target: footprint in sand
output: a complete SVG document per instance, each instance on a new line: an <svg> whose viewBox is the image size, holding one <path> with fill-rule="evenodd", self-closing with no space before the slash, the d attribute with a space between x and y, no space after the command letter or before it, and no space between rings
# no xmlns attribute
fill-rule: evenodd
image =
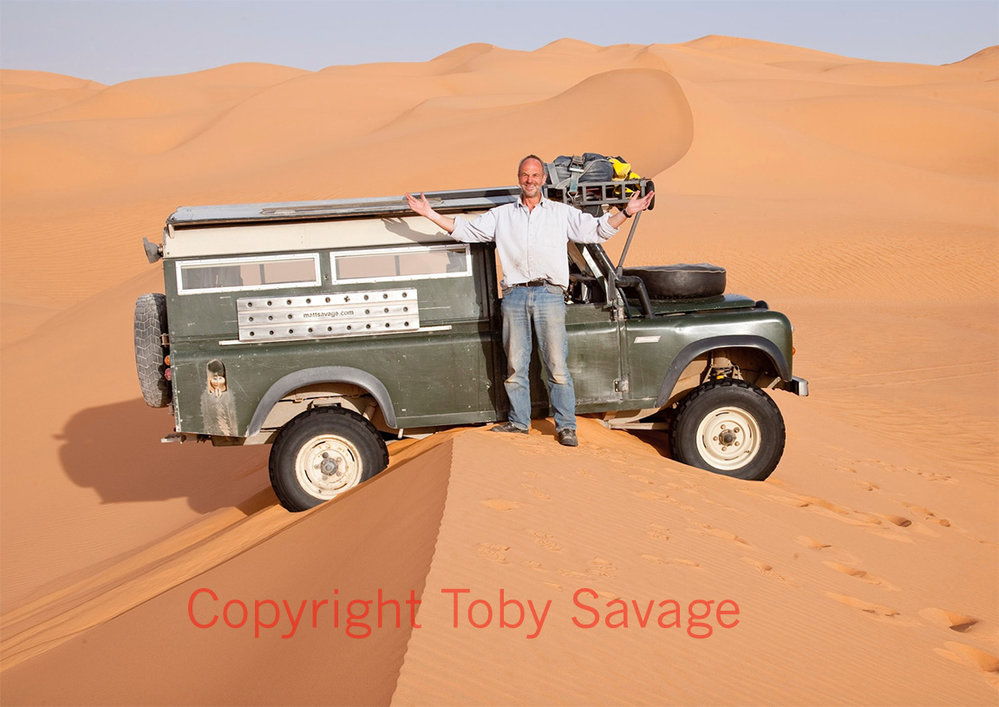
<svg viewBox="0 0 999 707"><path fill-rule="evenodd" d="M918 612L921 617L932 623L960 633L964 633L970 631L975 625L979 623L978 619L959 613L931 607L923 609Z"/></svg>
<svg viewBox="0 0 999 707"><path fill-rule="evenodd" d="M662 540L669 540L670 538L669 529L655 523L647 525L646 532L647 536L653 539Z"/></svg>
<svg viewBox="0 0 999 707"><path fill-rule="evenodd" d="M893 525L900 527L908 527L912 525L912 521L907 518L901 516L886 514L874 514L876 518L879 518Z"/></svg>
<svg viewBox="0 0 999 707"><path fill-rule="evenodd" d="M911 538L892 532L890 526L906 528L912 525L912 521L906 517L890 514L871 513L852 510L820 498L792 494L788 496L769 495L769 499L788 505L809 510L841 521L851 525L865 526L877 535L902 542L912 542Z"/></svg>
<svg viewBox="0 0 999 707"><path fill-rule="evenodd" d="M799 544L811 549L820 550L826 549L832 547L830 544L823 543L817 540L804 536L798 536L795 541Z"/></svg>
<svg viewBox="0 0 999 707"><path fill-rule="evenodd" d="M680 558L664 558L654 555L648 554L644 554L640 556L643 559L658 565L669 566L683 566L691 568L700 568L700 564L694 561Z"/></svg>
<svg viewBox="0 0 999 707"><path fill-rule="evenodd" d="M752 547L746 540L735 534L728 531L711 526L707 524L698 524L701 528L691 528L691 532L713 536L744 546Z"/></svg>
<svg viewBox="0 0 999 707"><path fill-rule="evenodd" d="M515 509L520 507L522 505L516 501L512 501L501 499L487 499L480 502L484 505L495 510L506 511Z"/></svg>
<svg viewBox="0 0 999 707"><path fill-rule="evenodd" d="M573 569L561 569L557 570L558 574L564 577L587 578L593 578L597 577L606 578L612 578L616 576L616 569L611 561L598 557L593 559L585 570L581 571Z"/></svg>
<svg viewBox="0 0 999 707"><path fill-rule="evenodd" d="M540 500L551 500L551 495L543 489L526 483L521 486L526 489L531 496Z"/></svg>
<svg viewBox="0 0 999 707"><path fill-rule="evenodd" d="M923 521L935 523L943 527L951 527L951 523L948 519L940 517L935 513L927 508L909 503L903 503L904 506L915 513L915 514L923 516Z"/></svg>
<svg viewBox="0 0 999 707"><path fill-rule="evenodd" d="M849 607L856 608L873 615L885 617L891 617L898 616L900 612L892 608L862 600L857 598L830 592L825 592L827 596Z"/></svg>
<svg viewBox="0 0 999 707"><path fill-rule="evenodd" d="M852 608L858 609L868 615L879 620L892 620L901 615L899 611L890 607L866 601L858 598L826 591L827 596L843 604Z"/></svg>
<svg viewBox="0 0 999 707"><path fill-rule="evenodd" d="M664 503L677 503L676 500L666 494L656 491L650 490L632 491L632 493L637 497L646 500L658 501Z"/></svg>
<svg viewBox="0 0 999 707"><path fill-rule="evenodd" d="M479 556L489 559L502 564L507 564L506 552L510 550L509 546L493 543L479 543L476 547L476 551Z"/></svg>
<svg viewBox="0 0 999 707"><path fill-rule="evenodd" d="M835 557L842 561L854 563L859 561L857 557L851 553L841 549L807 536L799 536L795 539L798 544L810 549L823 552L823 554L830 555Z"/></svg>
<svg viewBox="0 0 999 707"><path fill-rule="evenodd" d="M825 561L824 564L834 570L873 585L879 586L887 590L894 591L898 591L898 588L887 581L863 570L835 562Z"/></svg>
<svg viewBox="0 0 999 707"><path fill-rule="evenodd" d="M543 548L554 552L558 552L562 550L561 545L547 532L532 530L527 530L526 532L535 539L536 544Z"/></svg>
<svg viewBox="0 0 999 707"><path fill-rule="evenodd" d="M609 560L598 557L591 559L590 565L587 571L587 575L598 577L614 577L616 574L616 569L613 563Z"/></svg>
<svg viewBox="0 0 999 707"><path fill-rule="evenodd" d="M950 484L957 483L955 479L949 475L935 472L927 472L916 470L915 473L919 476L935 482Z"/></svg>
<svg viewBox="0 0 999 707"><path fill-rule="evenodd" d="M782 582L788 583L794 586L794 583L789 580L774 569L772 565L758 559L747 557L741 557L743 561L752 566L762 575L776 579Z"/></svg>
<svg viewBox="0 0 999 707"><path fill-rule="evenodd" d="M984 677L994 686L999 687L999 658L988 652L965 644L953 641L949 641L944 643L944 648L934 649L937 654L959 663L975 668L981 671Z"/></svg>

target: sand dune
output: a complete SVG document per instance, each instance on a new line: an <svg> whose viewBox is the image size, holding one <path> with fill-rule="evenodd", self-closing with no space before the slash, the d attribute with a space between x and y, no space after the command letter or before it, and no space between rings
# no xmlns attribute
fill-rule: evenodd
<svg viewBox="0 0 999 707"><path fill-rule="evenodd" d="M0 77L0 84L2 88L3 100L0 104L0 112L5 126L14 124L56 111L65 106L77 103L101 92L106 87L96 82L50 73L15 70L5 70Z"/></svg>
<svg viewBox="0 0 999 707"><path fill-rule="evenodd" d="M3 678L16 701L73 700L102 704L187 702L258 703L469 703L487 695L496 702L648 701L740 703L757 697L757 678L794 653L796 668L767 690L769 701L867 702L874 693L900 704L922 700L928 685L946 685L949 697L967 704L988 698L988 682L968 662L993 620L938 607L944 596L923 581L927 567L943 564L952 553L976 553L989 522L957 523L965 495L940 478L898 494L895 472L874 460L854 462L852 490L839 488L835 500L799 493L809 473L787 477L779 484L737 484L661 459L656 447L585 422L586 441L578 454L553 446L544 427L514 443L477 430L428 441L410 458L363 488L288 525L273 517L268 536L216 568L190 567L208 547L185 547L188 566L153 573L153 587L129 587L131 596L158 589L155 598L74 638L63 623L48 628L46 650L28 661L15 651ZM734 602L740 613L697 621L685 616L676 628L644 627L632 602L696 599ZM209 623L233 598L258 609L260 627L195 626ZM946 599L959 605L974 601L973 587L995 583L995 567L978 566ZM327 669L308 680L289 679L297 660L328 646ZM145 635L170 636L169 650L135 655L129 639ZM309 602L304 623L276 613L267 601ZM607 602L623 600L632 610L628 627L609 627ZM348 634L346 601L372 601L370 616L357 620ZM708 658L729 665L705 684L693 667ZM892 447L881 440L853 438L855 456ZM352 541L325 548L318 563L300 563L328 538L346 535ZM73 687L41 680L59 666L70 666ZM343 601L340 625L326 605L313 614L313 600ZM109 613L106 594L72 615ZM558 655L574 645L573 670L556 669ZM225 530L226 543L236 543L249 529L234 525ZM377 590L391 603L377 626ZM794 406L793 422L809 423L806 406ZM418 621L405 612L412 597L420 599ZM929 662L920 680L912 680L909 667ZM244 674L269 676L247 690ZM500 588L506 605L506 627L499 625ZM124 666L143 680L114 679ZM482 601L490 602L496 615L487 626ZM27 639L16 649L40 651ZM341 681L348 659L353 680ZM821 453L839 456L830 444ZM806 466L805 454L790 463Z"/></svg>
<svg viewBox="0 0 999 707"><path fill-rule="evenodd" d="M945 67L874 62L755 40L710 35L684 44L597 46L566 38L527 53L483 44L463 45L429 62L334 66L315 72L264 64L236 64L197 73L103 85L42 72L0 71L0 255L0 531L4 561L0 581L0 698L9 704L572 703L994 704L999 690L997 476L999 269L999 49L993 46ZM729 290L765 299L795 322L796 373L812 381L811 398L775 393L790 435L784 460L767 483L734 482L674 463L659 436L612 432L584 418L578 451L557 447L547 420L516 441L469 428L393 446L390 470L351 493L306 515L285 514L268 488L265 448L215 449L202 445L160 445L171 416L142 404L133 372L131 318L136 295L162 290L161 270L146 263L139 241L157 239L167 214L182 205L381 195L512 183L519 157L584 152L620 153L657 184L658 208L643 216L629 263L714 262L727 267ZM420 600L417 629L404 622L355 639L327 613L285 640L292 618L270 629L196 628L187 611L194 596L194 618L207 622L226 601L290 602L377 597ZM738 624L701 639L680 628L641 627L643 606L665 599L738 603ZM499 610L499 593L550 610L543 626L475 627L466 604L480 598ZM611 628L604 619L616 599L629 610L629 627Z"/></svg>

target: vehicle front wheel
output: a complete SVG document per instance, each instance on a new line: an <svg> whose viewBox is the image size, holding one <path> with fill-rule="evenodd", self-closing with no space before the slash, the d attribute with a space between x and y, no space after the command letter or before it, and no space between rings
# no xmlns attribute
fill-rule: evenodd
<svg viewBox="0 0 999 707"><path fill-rule="evenodd" d="M277 435L269 456L269 469L271 484L282 506L291 511L303 511L329 500L381 472L388 465L388 453L384 442L375 428L368 420L354 412L338 407L315 408L296 417L286 424Z"/></svg>
<svg viewBox="0 0 999 707"><path fill-rule="evenodd" d="M689 465L731 477L750 480L765 480L776 467L782 455L785 442L785 426L780 412L773 400L759 388L740 380L724 379L706 383L695 389L678 404L670 434L672 450L677 460Z"/></svg>

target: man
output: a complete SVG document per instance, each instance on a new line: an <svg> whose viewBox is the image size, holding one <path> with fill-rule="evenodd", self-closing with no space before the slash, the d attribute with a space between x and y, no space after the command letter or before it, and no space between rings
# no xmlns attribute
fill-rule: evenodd
<svg viewBox="0 0 999 707"><path fill-rule="evenodd" d="M508 362L508 375L505 386L510 405L508 421L491 429L496 432L528 434L531 411L528 371L532 350L532 326L537 335L541 357L545 365L558 442L566 446L577 446L574 387L567 365L568 341L565 325L565 292L569 283L567 241L594 243L610 239L626 219L649 207L655 192L641 198L636 192L622 210L596 218L564 203L551 201L542 196L545 174L543 161L534 154L522 159L518 167L518 181L522 194L517 202L495 207L473 220L458 216L453 218L434 211L423 194L419 199L406 194L408 205L414 212L427 218L461 242L495 242L504 274L502 283L503 342Z"/></svg>

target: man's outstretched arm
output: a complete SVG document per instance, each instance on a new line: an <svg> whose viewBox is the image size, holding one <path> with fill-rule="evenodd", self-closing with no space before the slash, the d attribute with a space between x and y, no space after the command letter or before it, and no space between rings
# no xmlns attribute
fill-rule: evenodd
<svg viewBox="0 0 999 707"><path fill-rule="evenodd" d="M440 214L433 209L430 205L424 194L421 193L419 200L410 194L405 195L409 208L417 214L425 217L450 234L454 232L455 222L454 218Z"/></svg>
<svg viewBox="0 0 999 707"><path fill-rule="evenodd" d="M636 214L648 208L651 203L655 193L653 190L643 197L639 197L637 190L623 209L611 216L608 220L608 224L613 228L617 229L624 223L627 218Z"/></svg>

